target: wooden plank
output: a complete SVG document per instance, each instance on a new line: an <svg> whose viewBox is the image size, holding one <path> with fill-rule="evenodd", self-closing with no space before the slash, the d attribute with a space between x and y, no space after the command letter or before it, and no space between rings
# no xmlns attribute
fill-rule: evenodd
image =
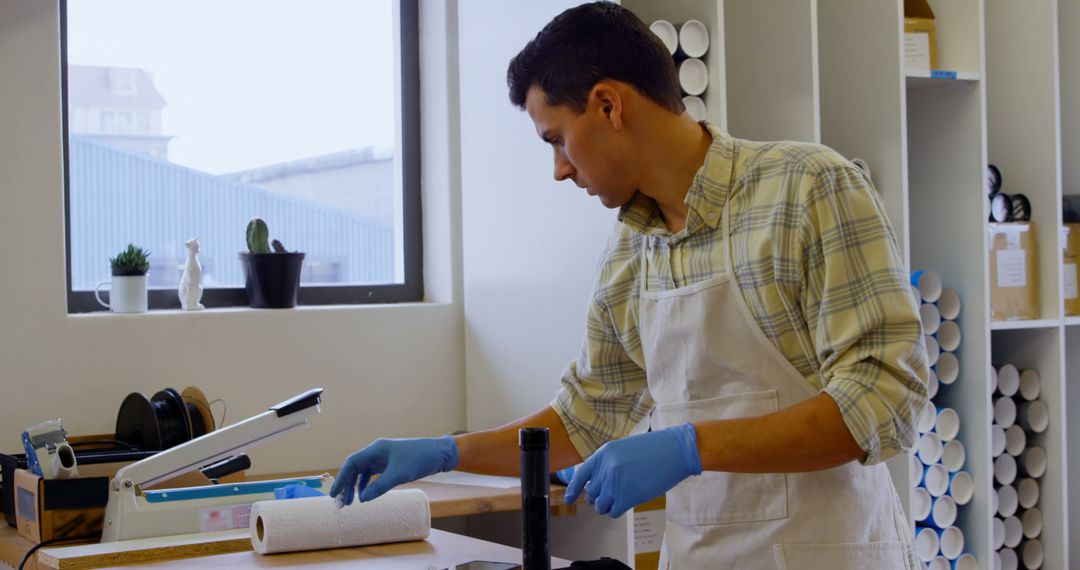
<svg viewBox="0 0 1080 570"><path fill-rule="evenodd" d="M62 547L44 548L35 556L41 568L66 569L85 568L159 560L240 552L252 550L247 528L213 533L204 533ZM421 489L429 496L432 518L438 518L520 510L520 488L504 489L440 483L414 482L401 487ZM15 535L14 529L4 529L12 531L13 539L0 532L0 557L15 566L31 544ZM564 487L553 485L551 498L555 515L571 513L573 509L561 505Z"/></svg>

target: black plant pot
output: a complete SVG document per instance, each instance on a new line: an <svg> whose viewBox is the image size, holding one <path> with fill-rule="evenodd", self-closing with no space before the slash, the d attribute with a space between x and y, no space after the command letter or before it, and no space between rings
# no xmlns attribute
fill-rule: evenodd
<svg viewBox="0 0 1080 570"><path fill-rule="evenodd" d="M245 276L247 297L251 308L291 308L296 306L302 265L305 254L300 252L254 254L245 252L240 254Z"/></svg>

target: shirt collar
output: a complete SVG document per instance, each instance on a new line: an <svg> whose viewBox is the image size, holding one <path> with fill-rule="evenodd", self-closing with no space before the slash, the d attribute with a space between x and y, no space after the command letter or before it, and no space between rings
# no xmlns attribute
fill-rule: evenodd
<svg viewBox="0 0 1080 570"><path fill-rule="evenodd" d="M690 235L703 226L715 228L721 223L721 215L730 193L735 154L736 150L734 140L711 122L703 121L704 125L713 139L706 154L704 162L695 175L684 201L689 208L685 234ZM633 230L646 235L667 232L660 211L654 200L639 193L620 209L619 220Z"/></svg>

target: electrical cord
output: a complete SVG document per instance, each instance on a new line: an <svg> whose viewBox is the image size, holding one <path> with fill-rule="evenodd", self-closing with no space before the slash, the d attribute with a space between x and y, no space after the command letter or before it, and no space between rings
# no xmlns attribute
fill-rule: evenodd
<svg viewBox="0 0 1080 570"><path fill-rule="evenodd" d="M25 565L36 552L40 549L57 543L91 539L98 538L101 534L88 534L84 535L71 537L59 537L43 541L31 547L27 552L21 561L18 566L18 570L24 570Z"/></svg>

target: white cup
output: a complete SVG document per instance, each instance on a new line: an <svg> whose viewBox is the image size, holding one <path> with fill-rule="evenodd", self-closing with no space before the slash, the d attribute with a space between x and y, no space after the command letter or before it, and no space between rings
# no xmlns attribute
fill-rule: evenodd
<svg viewBox="0 0 1080 570"><path fill-rule="evenodd" d="M936 364L936 372L941 383L945 385L951 385L958 379L960 371L959 361L954 353L947 352L939 354Z"/></svg>
<svg viewBox="0 0 1080 570"><path fill-rule="evenodd" d="M1005 430L1005 452L1014 457L1018 457L1023 452L1026 447L1027 441L1026 434L1023 428L1019 425L1014 424Z"/></svg>
<svg viewBox="0 0 1080 570"><path fill-rule="evenodd" d="M934 528L924 527L918 530L915 539L915 551L918 558L923 562L928 562L934 558L938 553L940 549L940 540L938 534Z"/></svg>
<svg viewBox="0 0 1080 570"><path fill-rule="evenodd" d="M992 520L992 550L999 550L1004 546L1005 536L1005 527L1003 519L995 516Z"/></svg>
<svg viewBox="0 0 1080 570"><path fill-rule="evenodd" d="M942 441L947 442L956 438L959 432L960 426L960 419L958 414L953 408L939 408L936 414L934 431L938 434Z"/></svg>
<svg viewBox="0 0 1080 570"><path fill-rule="evenodd" d="M682 100L687 112L694 120L699 122L708 119L707 107L703 100L697 96L687 95Z"/></svg>
<svg viewBox="0 0 1080 570"><path fill-rule="evenodd" d="M1011 516L1004 519L1005 534L1004 547L1011 549L1016 548L1021 542L1023 535L1022 524L1019 518L1015 516Z"/></svg>
<svg viewBox="0 0 1080 570"><path fill-rule="evenodd" d="M1037 570L1041 569L1044 562L1044 549L1040 540L1036 539L1027 540L1022 549L1022 559L1025 569L1030 570Z"/></svg>
<svg viewBox="0 0 1080 570"><path fill-rule="evenodd" d="M948 559L943 556L938 555L926 564L926 570L952 570L952 565Z"/></svg>
<svg viewBox="0 0 1080 570"><path fill-rule="evenodd" d="M663 43L671 55L675 54L678 47L678 33L674 25L670 22L666 20L657 20L650 24L650 29Z"/></svg>
<svg viewBox="0 0 1080 570"><path fill-rule="evenodd" d="M1038 479L1045 474L1047 466L1047 458L1045 450L1041 447L1037 446L1029 446L1020 457L1018 462L1020 472L1024 475L1031 478Z"/></svg>
<svg viewBox="0 0 1080 570"><path fill-rule="evenodd" d="M936 408L932 402L927 400L916 418L916 426L917 430L921 435L932 431L936 420Z"/></svg>
<svg viewBox="0 0 1080 570"><path fill-rule="evenodd" d="M1048 427L1049 421L1049 410L1047 405L1040 400L1023 402L1018 408L1017 415L1018 422L1023 428L1036 434L1045 432Z"/></svg>
<svg viewBox="0 0 1080 570"><path fill-rule="evenodd" d="M949 570L978 570L978 565L977 560L973 554L966 553L957 558Z"/></svg>
<svg viewBox="0 0 1080 570"><path fill-rule="evenodd" d="M148 310L147 275L125 276L117 276L113 275L110 281L102 281L95 287L95 299L103 306L116 313L142 313ZM102 287L109 285L109 303L104 302L100 294Z"/></svg>
<svg viewBox="0 0 1080 570"><path fill-rule="evenodd" d="M924 334L931 335L937 333L941 324L941 316L937 306L932 303L922 303L920 306L920 317L924 330Z"/></svg>
<svg viewBox="0 0 1080 570"><path fill-rule="evenodd" d="M922 487L916 487L911 496L911 504L912 514L916 522L924 522L930 517L932 510L933 498L927 490Z"/></svg>
<svg viewBox="0 0 1080 570"><path fill-rule="evenodd" d="M924 336L927 353L927 361L930 366L936 365L940 357L941 351L936 338L930 335L926 335ZM939 378L940 380L940 373Z"/></svg>
<svg viewBox="0 0 1080 570"><path fill-rule="evenodd" d="M949 493L953 498L957 505L963 506L967 504L972 500L974 493L974 480L970 473L966 471L958 471L958 472L950 474Z"/></svg>
<svg viewBox="0 0 1080 570"><path fill-rule="evenodd" d="M931 432L923 435L920 439L918 445L918 455L920 460L927 465L934 465L940 461L943 450L943 445L940 438L936 433Z"/></svg>
<svg viewBox="0 0 1080 570"><path fill-rule="evenodd" d="M994 460L994 479L1001 485L1008 486L1015 482L1018 469L1016 460L1012 455L1004 454ZM1002 516L1008 516L1006 513ZM1015 495L1015 489L1013 494ZM999 493L999 499L1001 498Z"/></svg>
<svg viewBox="0 0 1080 570"><path fill-rule="evenodd" d="M1030 508L1025 511L1022 516L1021 521L1024 536L1029 539L1035 539L1039 537L1043 528L1043 516L1041 510L1037 508Z"/></svg>
<svg viewBox="0 0 1080 570"><path fill-rule="evenodd" d="M1011 485L1006 485L998 488L996 492L998 496L998 507L997 512L999 516L1007 518L1016 514L1018 507L1018 498L1016 489Z"/></svg>
<svg viewBox="0 0 1080 570"><path fill-rule="evenodd" d="M964 447L960 441L955 439L944 443L941 460L943 465L949 473L954 473L960 471L964 466L966 459L966 452Z"/></svg>
<svg viewBox="0 0 1080 570"><path fill-rule="evenodd" d="M997 390L1001 395L1011 397L1015 395L1019 388L1019 381L1020 377L1019 372L1015 366L1011 364L1006 364L998 368L997 373L998 380L997 383Z"/></svg>
<svg viewBox="0 0 1080 570"><path fill-rule="evenodd" d="M923 485L932 497L939 497L944 495L948 492L949 484L949 474L943 465L938 463L927 467L924 474Z"/></svg>
<svg viewBox="0 0 1080 570"><path fill-rule="evenodd" d="M957 350L961 343L962 335L959 325L954 321L945 321L940 324L937 334L939 344L942 350L948 352L952 352Z"/></svg>
<svg viewBox="0 0 1080 570"><path fill-rule="evenodd" d="M953 498L946 495L933 499L931 513L931 518L933 525L939 528L947 528L955 524L957 516L957 506Z"/></svg>
<svg viewBox="0 0 1080 570"><path fill-rule="evenodd" d="M1017 487L1018 497L1018 501L1021 508L1028 509L1035 508L1038 503L1040 495L1040 488L1037 480L1030 478L1021 478Z"/></svg>
<svg viewBox="0 0 1080 570"><path fill-rule="evenodd" d="M955 560L963 553L964 543L964 536L962 531L955 526L944 529L939 536L940 553L950 560Z"/></svg>
<svg viewBox="0 0 1080 570"><path fill-rule="evenodd" d="M1017 408L1013 399L1007 396L1004 396L994 399L994 421L1003 428L1007 428L1011 426L1015 423L1017 414Z"/></svg>
<svg viewBox="0 0 1080 570"><path fill-rule="evenodd" d="M913 486L917 486L922 479L925 466L914 453L908 454L910 467L909 466L910 478L910 484Z"/></svg>
<svg viewBox="0 0 1080 570"><path fill-rule="evenodd" d="M1041 392L1041 380L1039 374L1033 370L1025 370L1020 374L1019 381L1019 393L1024 400L1031 401L1038 400Z"/></svg>
<svg viewBox="0 0 1080 570"><path fill-rule="evenodd" d="M991 425L991 445L990 443L992 457L996 458L1005 453L1006 447L1006 439L1005 430L996 422Z"/></svg>
<svg viewBox="0 0 1080 570"><path fill-rule="evenodd" d="M683 91L688 95L700 96L708 86L709 80L707 66L699 59L691 58L685 60L678 65L678 75L679 83Z"/></svg>
<svg viewBox="0 0 1080 570"><path fill-rule="evenodd" d="M1019 570L1019 561L1016 553L1013 548L1003 548L998 551L998 555L1000 559L1000 570Z"/></svg>
<svg viewBox="0 0 1080 570"><path fill-rule="evenodd" d="M961 300L956 290L951 288L943 288L937 303L939 308L939 311L943 319L951 321L957 319L961 310Z"/></svg>
<svg viewBox="0 0 1080 570"><path fill-rule="evenodd" d="M695 20L688 20L679 26L678 41L679 51L687 57L694 58L700 58L707 52L710 40L707 28L701 21Z"/></svg>
<svg viewBox="0 0 1080 570"><path fill-rule="evenodd" d="M942 281L939 275L935 272L931 270L919 270L912 273L911 282L919 291L921 300L932 303L938 301L942 292Z"/></svg>

